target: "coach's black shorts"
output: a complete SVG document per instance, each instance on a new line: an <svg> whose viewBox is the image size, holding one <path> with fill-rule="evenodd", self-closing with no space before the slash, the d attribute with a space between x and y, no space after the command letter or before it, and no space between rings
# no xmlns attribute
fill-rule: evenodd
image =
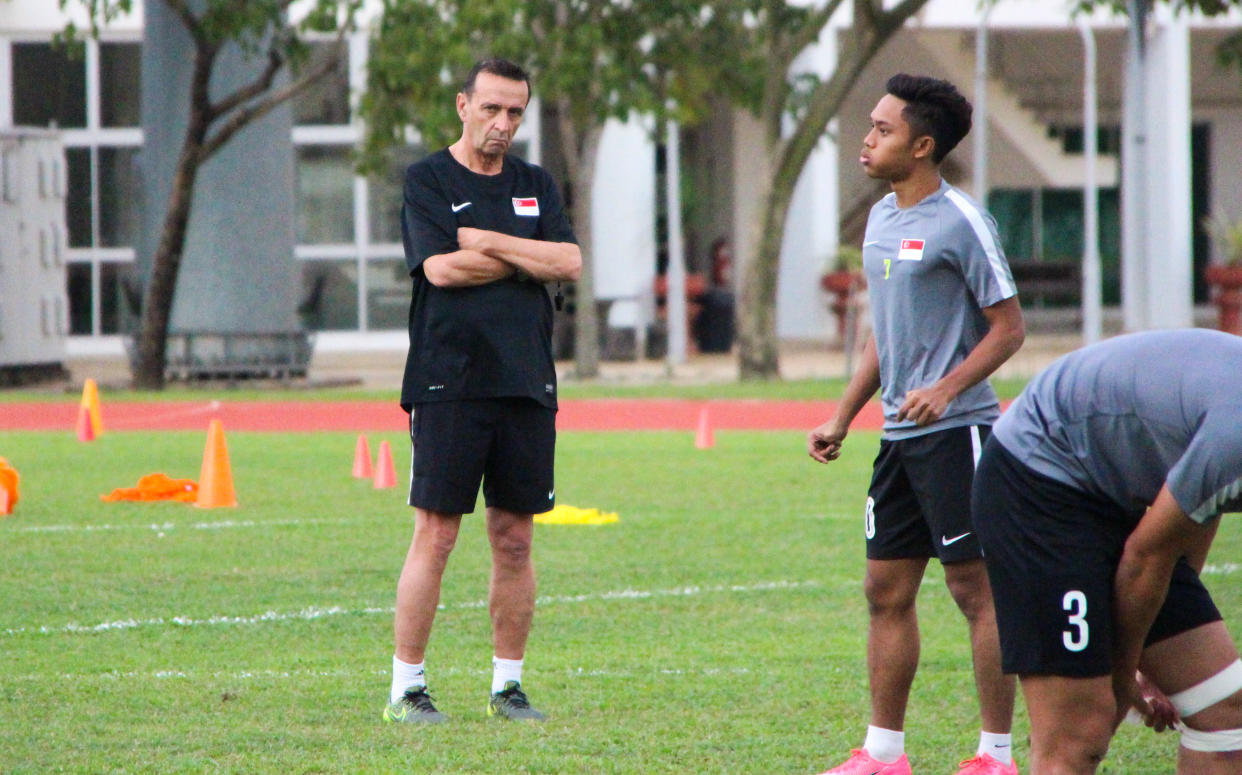
<svg viewBox="0 0 1242 775"><path fill-rule="evenodd" d="M973 513L985 555L996 610L1004 673L1096 678L1111 673L1113 583L1124 544L1139 515L1116 504L1040 474L1020 462L994 438L986 443L973 488ZM1147 645L1222 618L1196 573L1183 558L1175 567L1169 593L1147 637Z"/></svg>
<svg viewBox="0 0 1242 775"><path fill-rule="evenodd" d="M520 513L540 514L554 507L555 410L521 397L420 403L411 414L412 466L409 505L450 514L473 513L481 481L486 505Z"/></svg>
<svg viewBox="0 0 1242 775"><path fill-rule="evenodd" d="M962 426L899 440L882 440L874 466L865 515L867 558L876 560L938 557L942 563L980 558L980 548L971 522L970 507L971 484L981 444L990 433L990 426Z"/></svg>

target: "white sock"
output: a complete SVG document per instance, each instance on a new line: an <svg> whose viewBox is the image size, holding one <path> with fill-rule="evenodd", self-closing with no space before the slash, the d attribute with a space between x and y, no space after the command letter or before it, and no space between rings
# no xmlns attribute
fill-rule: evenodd
<svg viewBox="0 0 1242 775"><path fill-rule="evenodd" d="M891 730L869 725L863 747L872 758L884 763L892 763L898 760L904 753L904 731Z"/></svg>
<svg viewBox="0 0 1242 775"><path fill-rule="evenodd" d="M990 733L983 731L980 736L980 741L977 754L987 754L1002 764L1007 765L1012 763L1012 734L1006 734Z"/></svg>
<svg viewBox="0 0 1242 775"><path fill-rule="evenodd" d="M497 693L503 690L508 681L516 681L520 684L523 663L523 659L512 660L493 657L493 665L492 694Z"/></svg>
<svg viewBox="0 0 1242 775"><path fill-rule="evenodd" d="M409 687L426 687L425 668L425 662L413 664L403 662L394 655L393 662L392 682L390 692L390 702L397 702Z"/></svg>

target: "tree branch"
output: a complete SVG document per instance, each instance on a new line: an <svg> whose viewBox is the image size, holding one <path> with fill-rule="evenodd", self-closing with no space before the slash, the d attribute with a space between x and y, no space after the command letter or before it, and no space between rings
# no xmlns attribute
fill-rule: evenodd
<svg viewBox="0 0 1242 775"><path fill-rule="evenodd" d="M198 48L204 49L210 46L201 24L201 20L192 13L187 4L186 0L160 0L178 16L186 30L193 39Z"/></svg>
<svg viewBox="0 0 1242 775"><path fill-rule="evenodd" d="M247 125L267 114L284 102L300 94L322 77L336 68L339 60L338 56L329 58L305 73L302 77L282 88L269 93L267 97L244 108L238 109L210 136L206 139L200 152L200 162L208 159L235 134ZM338 52L343 50L344 27L336 42Z"/></svg>
<svg viewBox="0 0 1242 775"><path fill-rule="evenodd" d="M842 4L843 0L830 0L823 8L811 14L802 28L801 33L795 36L792 41L792 48L795 55L816 41L831 18L835 14Z"/></svg>
<svg viewBox="0 0 1242 775"><path fill-rule="evenodd" d="M268 51L268 63L261 74L254 81L238 89L218 102L207 106L207 112L211 121L231 111L235 108L255 98L269 90L278 72L285 62L284 56L273 47Z"/></svg>

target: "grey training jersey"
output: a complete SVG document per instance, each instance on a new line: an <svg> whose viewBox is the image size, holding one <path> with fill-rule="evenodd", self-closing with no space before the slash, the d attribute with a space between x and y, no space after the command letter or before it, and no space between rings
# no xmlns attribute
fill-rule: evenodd
<svg viewBox="0 0 1242 775"><path fill-rule="evenodd" d="M998 399L986 379L957 396L937 422L921 427L910 421L897 422L896 414L909 390L932 385L964 360L989 330L981 310L1016 295L1012 276L998 239L994 218L961 191L942 181L939 190L912 207L899 209L893 192L874 205L870 213L863 243L864 268L870 294L879 359L885 438L895 440L960 426L992 423L999 414Z"/></svg>
<svg viewBox="0 0 1242 775"><path fill-rule="evenodd" d="M1103 497L1140 516L1167 480L1177 504L1196 522L1207 522L1221 512L1240 508L1242 489L1242 338L1208 329L1143 332L1117 337L1063 356L1036 377L994 426L994 436L1016 458L1035 471L1080 490Z"/></svg>

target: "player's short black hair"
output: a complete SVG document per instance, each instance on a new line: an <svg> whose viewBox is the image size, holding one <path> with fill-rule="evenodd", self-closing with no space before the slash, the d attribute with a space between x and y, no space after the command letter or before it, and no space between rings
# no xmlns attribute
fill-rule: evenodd
<svg viewBox="0 0 1242 775"><path fill-rule="evenodd" d="M969 132L972 124L972 105L950 82L929 77L899 73L888 80L886 87L888 93L906 102L902 115L911 127L914 138L930 134L935 143L931 160L938 165Z"/></svg>
<svg viewBox="0 0 1242 775"><path fill-rule="evenodd" d="M493 57L475 63L467 75L463 83L462 92L468 96L473 94L478 73L486 72L509 80L526 82L528 90L528 98L532 91L531 80L529 74L525 69L513 62L502 58Z"/></svg>

